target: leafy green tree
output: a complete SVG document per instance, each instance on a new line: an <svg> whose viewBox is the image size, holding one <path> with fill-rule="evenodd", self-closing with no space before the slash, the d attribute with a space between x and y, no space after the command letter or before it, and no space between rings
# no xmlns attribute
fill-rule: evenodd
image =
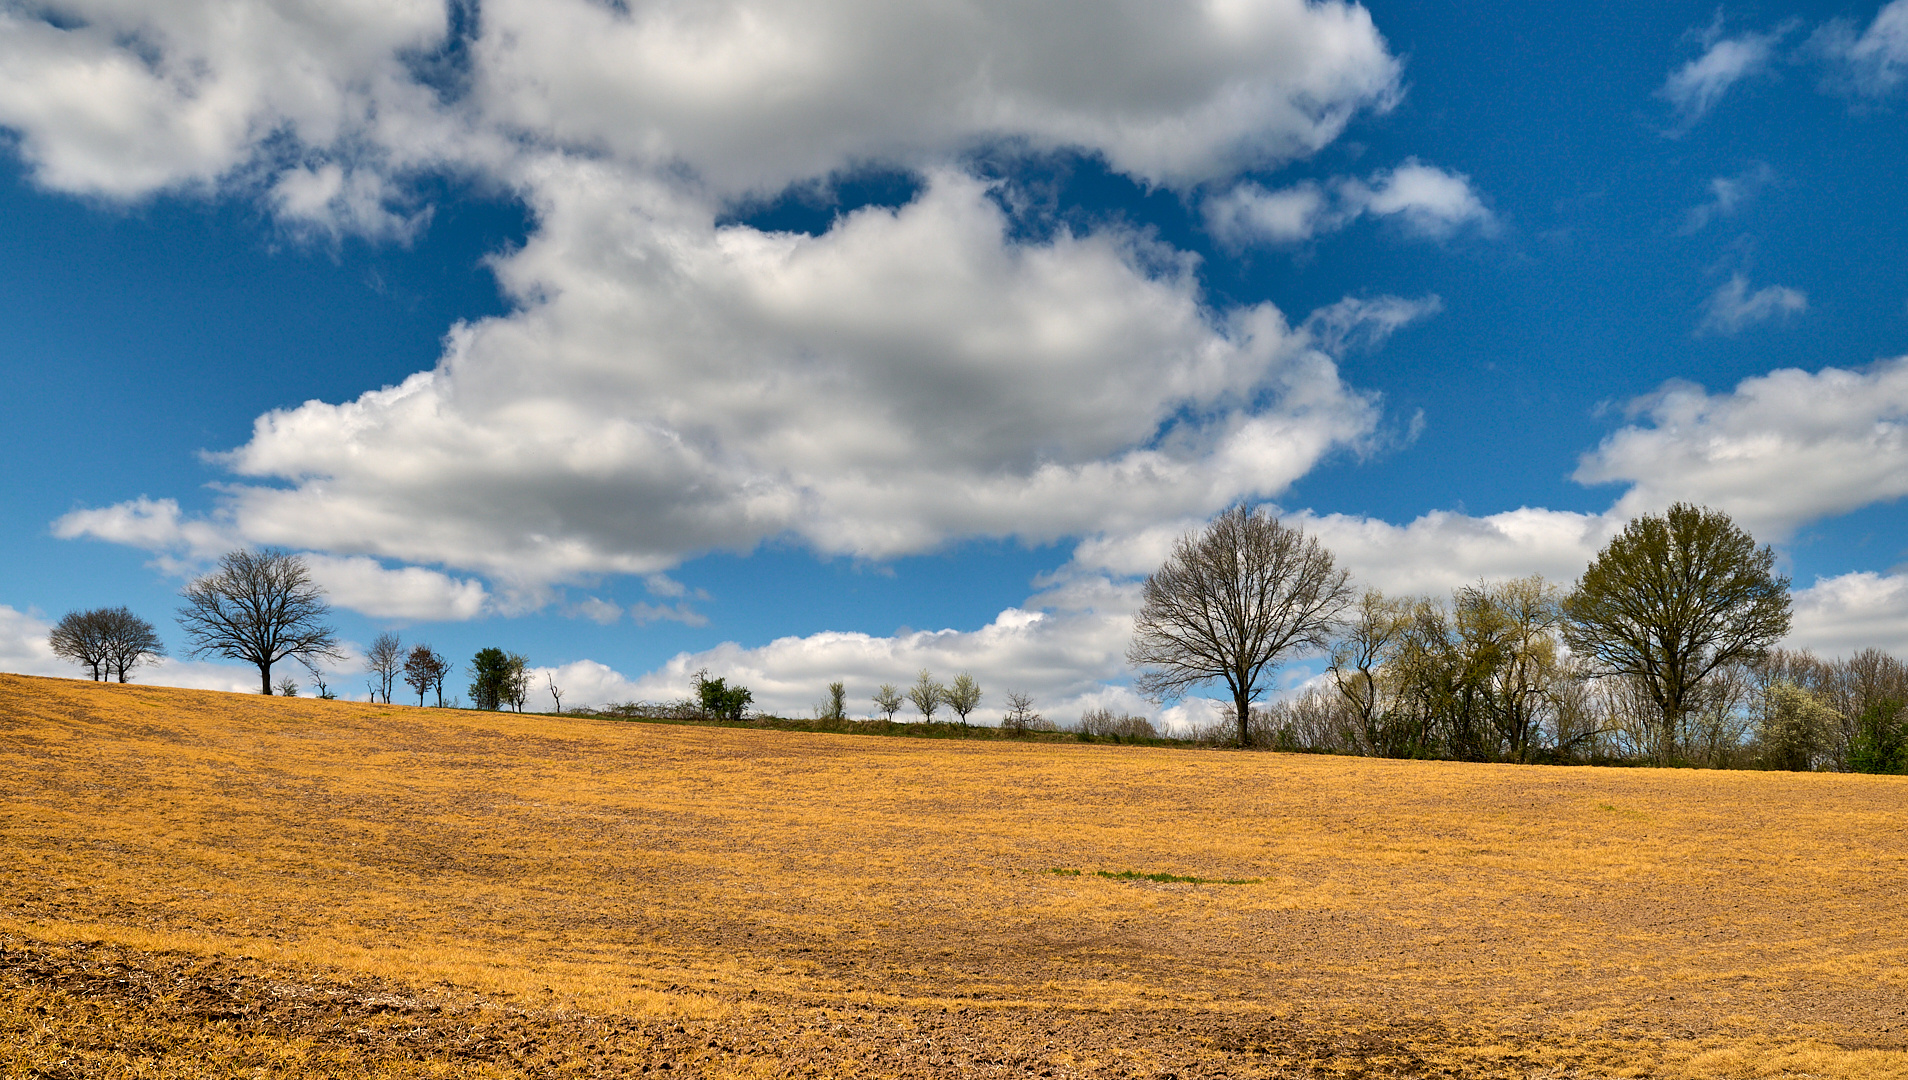
<svg viewBox="0 0 1908 1080"><path fill-rule="evenodd" d="M1908 774L1908 711L1900 701L1883 699L1874 702L1860 718L1848 752L1848 765L1851 771L1865 773Z"/></svg>
<svg viewBox="0 0 1908 1080"><path fill-rule="evenodd" d="M1758 549L1752 537L1721 512L1678 502L1666 514L1635 517L1598 555L1563 602L1564 638L1573 652L1584 658L1595 675L1633 677L1647 691L1658 712L1655 758L1666 765L1673 757L1684 717L1700 706L1705 681L1725 665L1757 659L1786 634L1790 625L1789 579L1773 574L1774 552L1766 546Z"/></svg>
<svg viewBox="0 0 1908 1080"><path fill-rule="evenodd" d="M1764 765L1770 768L1793 771L1807 771L1814 767L1815 759L1829 746L1840 717L1815 695L1790 680L1777 680L1765 690L1761 706L1757 738Z"/></svg>
<svg viewBox="0 0 1908 1080"><path fill-rule="evenodd" d="M847 719L845 683L837 681L828 685L829 699L817 708L818 717L823 720L837 722Z"/></svg>
<svg viewBox="0 0 1908 1080"><path fill-rule="evenodd" d="M1238 506L1218 516L1201 532L1180 537L1163 566L1146 580L1127 660L1141 670L1135 686L1161 703L1207 683L1223 682L1233 699L1239 747L1250 745L1250 708L1263 691L1263 681L1280 659L1300 650L1327 650L1340 612L1352 599L1348 573L1336 567L1332 555L1313 538L1265 513Z"/></svg>
<svg viewBox="0 0 1908 1080"><path fill-rule="evenodd" d="M894 684L882 684L872 697L872 701L883 714L888 721L892 722L895 714L902 706L905 700L899 689Z"/></svg>
<svg viewBox="0 0 1908 1080"><path fill-rule="evenodd" d="M472 681L469 686L472 708L495 711L508 699L510 674L510 656L499 648L489 647L478 651L473 658L470 670Z"/></svg>
<svg viewBox="0 0 1908 1080"><path fill-rule="evenodd" d="M404 680L418 695L419 707L423 706L425 693L435 689L439 708L443 706L442 684L451 668L443 657L427 644L419 643L412 648L406 656L403 668Z"/></svg>
<svg viewBox="0 0 1908 1080"><path fill-rule="evenodd" d="M698 705L704 713L724 720L737 721L741 720L753 698L750 690L741 685L727 686L724 678L709 678L704 670L696 674L695 681Z"/></svg>
<svg viewBox="0 0 1908 1080"><path fill-rule="evenodd" d="M969 715L978 705L982 697L982 689L969 673L963 672L957 675L954 680L944 691L943 699L948 706L959 715L963 726L967 725Z"/></svg>
<svg viewBox="0 0 1908 1080"><path fill-rule="evenodd" d="M947 688L933 679L931 673L926 669L921 669L916 681L907 692L907 698L922 714L924 722L931 723L935 712L945 700Z"/></svg>

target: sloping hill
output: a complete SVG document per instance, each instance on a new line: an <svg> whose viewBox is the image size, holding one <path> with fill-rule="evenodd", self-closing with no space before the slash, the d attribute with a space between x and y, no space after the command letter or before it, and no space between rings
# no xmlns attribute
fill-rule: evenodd
<svg viewBox="0 0 1908 1080"><path fill-rule="evenodd" d="M1908 779L1885 777L1510 767L1048 744L925 742L420 709L0 676L0 1075L579 1076L687 1068L692 1075L1299 1076L1314 1068L1356 1075L1587 1075L1908 1077Z"/></svg>

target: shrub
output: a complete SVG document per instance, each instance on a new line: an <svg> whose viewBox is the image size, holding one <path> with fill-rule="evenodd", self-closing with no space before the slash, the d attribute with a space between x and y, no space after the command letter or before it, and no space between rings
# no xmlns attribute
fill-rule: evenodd
<svg viewBox="0 0 1908 1080"><path fill-rule="evenodd" d="M1102 707L1085 712L1073 729L1081 734L1092 737L1114 737L1128 739L1154 739L1159 737L1158 731L1147 718L1115 712L1107 708Z"/></svg>

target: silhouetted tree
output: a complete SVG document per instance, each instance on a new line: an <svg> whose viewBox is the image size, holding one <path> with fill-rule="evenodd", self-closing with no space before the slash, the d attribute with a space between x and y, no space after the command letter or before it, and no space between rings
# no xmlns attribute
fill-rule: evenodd
<svg viewBox="0 0 1908 1080"><path fill-rule="evenodd" d="M49 643L55 654L87 666L94 681L106 681L116 677L118 682L127 683L129 673L145 660L166 655L152 625L123 606L67 613L49 633Z"/></svg>
<svg viewBox="0 0 1908 1080"><path fill-rule="evenodd" d="M1316 540L1264 513L1238 506L1218 516L1203 531L1181 537L1163 566L1147 579L1127 660L1142 670L1135 685L1158 701L1170 700L1199 685L1221 680L1233 698L1238 746L1248 746L1251 704L1262 694L1262 680L1280 658L1300 649L1326 650L1339 613L1352 598L1347 575Z"/></svg>
<svg viewBox="0 0 1908 1080"><path fill-rule="evenodd" d="M187 604L178 611L178 620L193 643L190 656L217 655L253 664L259 669L262 694L272 694L271 668L278 661L293 657L309 667L322 659L342 659L332 629L325 623L329 610L302 557L275 549L242 550L222 555L218 569L193 581L182 592Z"/></svg>
<svg viewBox="0 0 1908 1080"><path fill-rule="evenodd" d="M423 706L425 693L435 689L439 708L443 706L442 684L449 671L449 666L441 655L426 644L420 643L412 648L406 657L403 669L405 682L418 694L419 706Z"/></svg>
<svg viewBox="0 0 1908 1080"><path fill-rule="evenodd" d="M375 686L386 704L390 704L393 684L403 666L405 659L400 636L389 631L378 634L366 651L367 668L376 680Z"/></svg>

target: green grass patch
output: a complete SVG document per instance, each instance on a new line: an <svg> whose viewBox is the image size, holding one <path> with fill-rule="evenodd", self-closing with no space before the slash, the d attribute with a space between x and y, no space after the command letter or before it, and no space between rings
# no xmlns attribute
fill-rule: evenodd
<svg viewBox="0 0 1908 1080"><path fill-rule="evenodd" d="M1161 872L1144 872L1132 870L1112 871L1098 870L1092 872L1092 876L1114 880L1142 880L1165 883L1248 885L1265 883L1263 878L1243 879L1226 878L1216 879L1177 875ZM1085 872L1079 869L1063 868L1049 868L1046 872L1060 876L1077 877L1083 876Z"/></svg>

